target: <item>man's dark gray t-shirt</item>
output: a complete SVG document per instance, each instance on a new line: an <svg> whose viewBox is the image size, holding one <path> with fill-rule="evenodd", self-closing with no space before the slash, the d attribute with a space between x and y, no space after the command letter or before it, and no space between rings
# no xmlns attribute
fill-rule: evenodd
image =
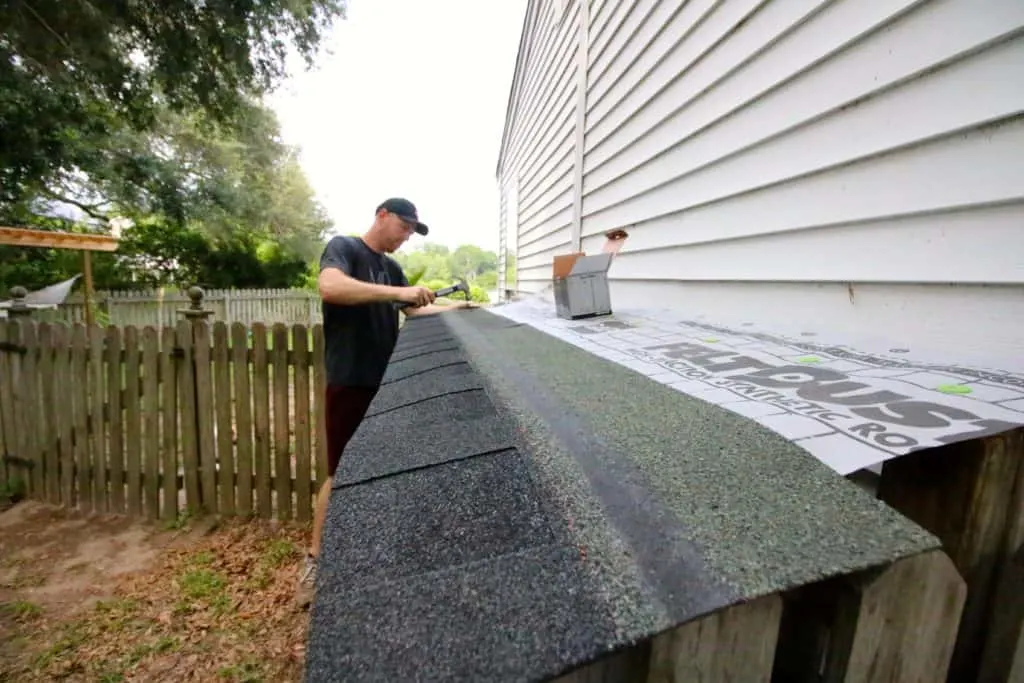
<svg viewBox="0 0 1024 683"><path fill-rule="evenodd" d="M396 305L390 302L345 306L322 302L325 343L326 383L333 385L376 387L380 384L396 342L399 328L399 314ZM329 241L321 257L320 268L335 267L352 277L366 282L395 286L408 286L408 282L401 268L395 260L372 250L359 237L337 236Z"/></svg>

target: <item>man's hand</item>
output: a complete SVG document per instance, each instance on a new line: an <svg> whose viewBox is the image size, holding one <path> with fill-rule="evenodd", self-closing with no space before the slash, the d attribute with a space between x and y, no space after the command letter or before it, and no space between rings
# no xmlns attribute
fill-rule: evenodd
<svg viewBox="0 0 1024 683"><path fill-rule="evenodd" d="M425 287L419 286L400 287L398 300L411 306L418 307L426 306L432 303L435 298L434 292Z"/></svg>

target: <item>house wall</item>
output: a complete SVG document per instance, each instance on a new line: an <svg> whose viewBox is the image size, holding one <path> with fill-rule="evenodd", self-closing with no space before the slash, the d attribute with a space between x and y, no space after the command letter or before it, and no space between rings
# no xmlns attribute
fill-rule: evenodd
<svg viewBox="0 0 1024 683"><path fill-rule="evenodd" d="M806 321L859 329L875 320L890 320L897 331L916 327L906 314L925 315L937 329L968 319L981 334L1024 334L1024 14L1021 0L590 0L582 190L582 248L599 250L607 230L622 228L630 235L609 272L614 306L660 303L718 310L728 305L737 317L776 320L783 309L797 327ZM534 223L528 238L538 273L554 253L571 251L563 233Z"/></svg>
<svg viewBox="0 0 1024 683"><path fill-rule="evenodd" d="M573 202L573 183L577 60L581 11L580 3L557 0L530 0L527 15L528 26L524 36L526 43L520 59L499 176L503 202L515 199L515 214L506 206L505 240L514 245L516 290L526 292L536 291L548 285L553 255L567 251L570 244Z"/></svg>

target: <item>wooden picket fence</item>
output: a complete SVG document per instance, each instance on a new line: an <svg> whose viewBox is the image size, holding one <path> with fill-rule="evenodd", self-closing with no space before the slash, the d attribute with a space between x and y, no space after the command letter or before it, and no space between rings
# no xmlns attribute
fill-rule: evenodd
<svg viewBox="0 0 1024 683"><path fill-rule="evenodd" d="M258 322L268 324L276 323L313 325L322 322L319 296L315 291L296 288L288 289L221 289L205 290L203 294L203 306L211 311L213 319L229 323L239 322L248 326ZM185 291L173 290L101 290L94 293L93 304L105 315L108 323L122 327L174 326L180 317L178 311L188 306L191 302ZM86 321L84 296L75 292L53 311L36 314L40 318L72 324Z"/></svg>
<svg viewBox="0 0 1024 683"><path fill-rule="evenodd" d="M55 323L20 318L0 323L0 490L22 486L29 497L86 510L173 519L186 510L302 521L311 519L313 494L326 475L323 397L322 326L183 320L172 326L127 327Z"/></svg>

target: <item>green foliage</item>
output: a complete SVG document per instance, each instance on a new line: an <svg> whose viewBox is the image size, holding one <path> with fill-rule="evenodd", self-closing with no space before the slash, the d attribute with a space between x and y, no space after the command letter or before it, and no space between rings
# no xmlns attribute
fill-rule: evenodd
<svg viewBox="0 0 1024 683"><path fill-rule="evenodd" d="M0 4L0 24L5 28L0 53L0 110L5 142L0 153L0 203L31 201L44 188L75 170L89 177L115 166L117 179L128 185L159 185L173 166L161 165L159 156L139 155L130 138L153 130L163 108L176 113L201 112L217 123L233 123L248 100L262 96L283 77L286 52L290 46L310 65L332 20L344 15L345 0L179 0L175 2L90 2L83 0L37 0Z"/></svg>
<svg viewBox="0 0 1024 683"><path fill-rule="evenodd" d="M474 245L463 245L451 251L447 246L426 242L419 248L395 254L396 259L402 267L411 284L420 284L430 289L435 290L452 285L461 276L470 286L471 300L485 304L490 300L487 292L497 287L497 266L498 262L496 254ZM454 295L453 298L459 299L463 295Z"/></svg>
<svg viewBox="0 0 1024 683"><path fill-rule="evenodd" d="M130 225L116 254L93 254L94 281L99 289L199 283L209 287L283 287L310 284L309 263L318 255L331 224L303 173L297 151L283 144L276 115L262 103L262 96L282 78L286 52L292 50L311 65L325 30L344 13L345 0L182 0L178 2L115 3L74 0L0 3L0 125L6 143L0 147L0 224L55 230L109 231L111 218L127 219ZM81 273L82 254L74 251L0 247L0 290L17 284L36 289Z"/></svg>

